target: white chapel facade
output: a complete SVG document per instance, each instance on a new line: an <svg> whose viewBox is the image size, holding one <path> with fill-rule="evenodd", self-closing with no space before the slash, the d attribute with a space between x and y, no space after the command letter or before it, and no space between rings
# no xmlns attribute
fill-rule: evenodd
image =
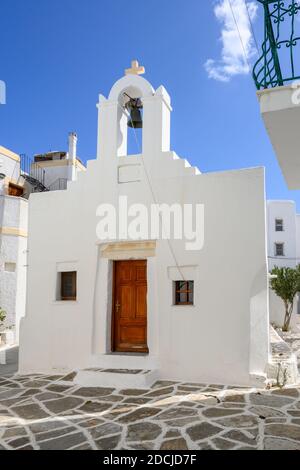
<svg viewBox="0 0 300 470"><path fill-rule="evenodd" d="M98 137L97 158L88 162L87 171L78 173L76 181L68 181L67 191L54 191L31 195L29 201L28 280L26 315L21 321L20 344L20 373L51 372L61 370L79 370L83 373L99 369L125 369L150 371L149 382L157 378L197 381L211 383L256 384L264 380L270 359L269 342L269 319L264 170L259 168L202 174L176 155L170 146L171 100L163 85L154 90L150 83L136 72L141 70L133 63L133 68L113 85L108 97L100 96L98 105ZM128 208L144 205L149 211L152 204L184 207L201 205L203 209L203 240L197 249L187 249L187 240L174 237L168 240L159 235L129 239L119 230L115 240L96 235L102 206L115 207L120 222L120 203L125 197ZM142 112L142 140L140 154L127 155L128 111L129 96Z"/></svg>

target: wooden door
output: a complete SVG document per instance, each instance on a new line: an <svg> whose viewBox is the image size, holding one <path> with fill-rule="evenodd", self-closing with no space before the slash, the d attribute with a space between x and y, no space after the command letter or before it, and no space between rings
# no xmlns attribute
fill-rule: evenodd
<svg viewBox="0 0 300 470"><path fill-rule="evenodd" d="M113 317L112 340L113 350L121 352L148 352L147 341L147 261L143 260L133 261L116 261L114 264L114 279L113 302Z"/></svg>

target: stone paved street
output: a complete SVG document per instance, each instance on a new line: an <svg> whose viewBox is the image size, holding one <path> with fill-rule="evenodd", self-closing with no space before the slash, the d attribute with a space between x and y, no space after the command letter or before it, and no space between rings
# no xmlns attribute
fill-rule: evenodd
<svg viewBox="0 0 300 470"><path fill-rule="evenodd" d="M148 449L152 450L159 449L173 450L186 449L300 449L300 388L274 389L270 391L185 383L161 381L153 385L151 389L139 390L134 389L118 390L107 388L84 388L73 384L74 373L66 376L10 376L0 378L0 449Z"/></svg>

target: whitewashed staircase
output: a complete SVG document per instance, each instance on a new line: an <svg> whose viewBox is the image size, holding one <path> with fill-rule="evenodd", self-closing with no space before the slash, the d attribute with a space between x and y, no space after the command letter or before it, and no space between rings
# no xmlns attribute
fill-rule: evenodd
<svg viewBox="0 0 300 470"><path fill-rule="evenodd" d="M299 376L298 371L297 358L287 343L283 340L272 326L270 328L270 337L271 349L272 357L267 369L267 375L268 379L275 383L273 384L282 386L295 384L299 382Z"/></svg>

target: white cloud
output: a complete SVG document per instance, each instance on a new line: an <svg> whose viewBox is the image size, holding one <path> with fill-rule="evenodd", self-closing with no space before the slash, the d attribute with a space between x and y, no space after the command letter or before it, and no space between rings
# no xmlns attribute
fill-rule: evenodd
<svg viewBox="0 0 300 470"><path fill-rule="evenodd" d="M220 60L209 59L205 64L205 68L208 74L209 78L224 82L228 82L233 76L249 73L249 67L245 58L245 54L248 61L255 55L256 51L251 32L251 27L248 16L246 6L244 0L231 0L231 4L238 27L237 29L232 13L229 0L217 0L214 10L215 15L222 28L220 40L222 45L221 58ZM247 3L250 18L253 22L257 15L258 5L252 1ZM242 39L243 45L241 44Z"/></svg>

